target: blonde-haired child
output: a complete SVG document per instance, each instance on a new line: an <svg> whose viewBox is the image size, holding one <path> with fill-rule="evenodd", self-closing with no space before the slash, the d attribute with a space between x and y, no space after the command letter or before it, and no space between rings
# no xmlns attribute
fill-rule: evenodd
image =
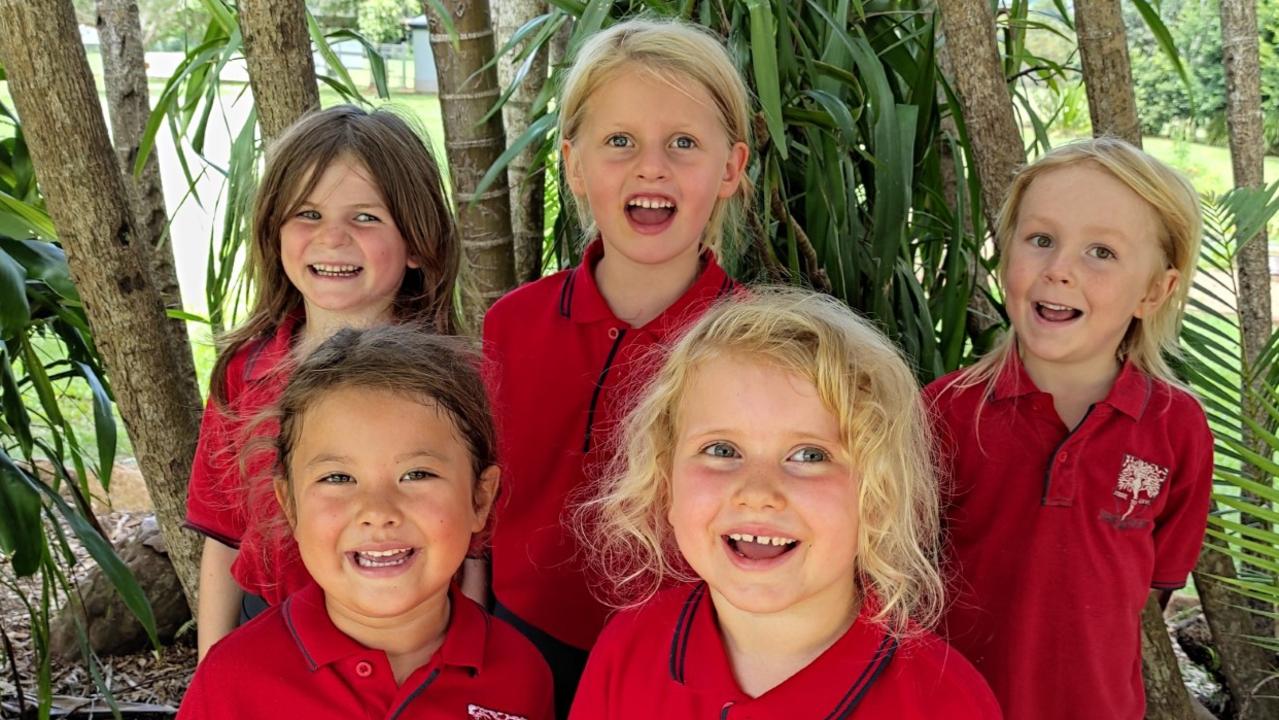
<svg viewBox="0 0 1279 720"><path fill-rule="evenodd" d="M937 616L943 588L934 562L937 545L937 495L929 457L929 435L914 377L891 341L836 300L803 290L760 289L711 309L677 342L625 425L625 450L614 479L579 513L600 570L614 579L619 601L638 606L612 619L593 651L572 710L573 718L761 718L794 717L999 718L999 710L985 682L966 661L926 628Z"/></svg>
<svg viewBox="0 0 1279 720"><path fill-rule="evenodd" d="M683 23L635 20L618 24L586 40L567 75L559 105L563 173L590 234L581 265L524 286L499 300L484 318L485 354L492 368L492 391L508 481L497 506L491 553L492 590L498 614L525 632L543 650L557 677L557 701L566 709L588 651L604 622L608 609L593 598L579 559L579 546L561 518L568 498L587 485L590 469L609 460L610 435L624 404L623 389L641 384L648 371L637 359L674 336L734 284L715 259L726 223L747 193L749 109L746 89L721 43L703 30ZM468 565L471 577L485 572L479 560Z"/></svg>
<svg viewBox="0 0 1279 720"><path fill-rule="evenodd" d="M197 670L178 714L184 720L300 717L509 718L548 720L553 717L551 674L534 646L466 598L453 582L468 550L484 529L499 480L495 433L476 354L466 342L405 325L340 330L299 363L277 405L261 422L280 426L278 436L260 436L248 451L269 440L276 496L310 578L301 588L213 646Z"/></svg>
<svg viewBox="0 0 1279 720"><path fill-rule="evenodd" d="M1189 183L1173 170L1122 140L1101 138L1059 146L1019 173L1002 210L997 230L1003 287L1011 328L999 346L972 367L935 381L924 392L935 407L943 469L952 490L943 509L956 594L943 620L944 635L982 671L1009 717L1075 718L1104 709L1108 718L1135 720L1144 716L1139 619L1151 589L1166 592L1183 585L1198 556L1205 528L1212 474L1212 439L1200 404L1180 384L1165 359L1176 352L1177 333L1198 256L1201 226L1198 198Z"/></svg>

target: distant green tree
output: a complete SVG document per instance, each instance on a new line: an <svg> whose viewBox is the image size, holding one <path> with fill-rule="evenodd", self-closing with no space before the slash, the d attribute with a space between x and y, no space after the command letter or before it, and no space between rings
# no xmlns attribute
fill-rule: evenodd
<svg viewBox="0 0 1279 720"><path fill-rule="evenodd" d="M378 43L392 43L404 41L406 34L405 19L422 14L422 3L416 0L364 0L358 7L357 24L359 32L372 41Z"/></svg>

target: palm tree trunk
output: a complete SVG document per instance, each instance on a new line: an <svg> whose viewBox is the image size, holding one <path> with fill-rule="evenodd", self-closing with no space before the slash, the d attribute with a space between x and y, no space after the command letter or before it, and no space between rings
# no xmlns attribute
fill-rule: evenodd
<svg viewBox="0 0 1279 720"><path fill-rule="evenodd" d="M151 277L142 248L145 239L134 216L124 178L117 167L70 1L66 0L29 0L0 3L0 54L52 219L56 226L97 343L107 365L118 406L130 436L172 560L191 608L196 607L200 543L194 535L181 530L191 458L199 427L200 400L194 375L183 374L183 364L172 350L163 303Z"/></svg>
<svg viewBox="0 0 1279 720"><path fill-rule="evenodd" d="M513 242L511 227L510 196L505 175L498 178L483 194L476 193L479 182L506 146L500 113L480 122L500 95L494 67L482 70L495 56L488 0L450 0L445 3L457 33L457 48L453 43L432 3L425 6L431 23L431 46L437 67L448 164L465 257L464 277L468 286L463 296L463 309L471 327L477 327L485 309L515 285Z"/></svg>
<svg viewBox="0 0 1279 720"><path fill-rule="evenodd" d="M143 249L147 253L152 279L166 308L179 310L183 307L168 227L168 216L165 204L157 153L149 154L140 174L136 176L133 171L141 140L149 118L150 108L144 51L137 0L98 0L96 23L100 40L108 107L112 124L112 137L120 167L130 191ZM182 376L196 377L185 321L175 318L168 321L175 355L183 365Z"/></svg>
<svg viewBox="0 0 1279 720"><path fill-rule="evenodd" d="M981 181L983 213L989 229L995 227L995 221L1014 174L1026 162L1022 141L1013 112L1013 107L996 44L994 18L989 3L982 0L939 0L946 47L962 49L965 61L951 67L951 74L963 111L978 175Z"/></svg>
<svg viewBox="0 0 1279 720"><path fill-rule="evenodd" d="M1259 720L1279 717L1279 703L1273 697L1279 695L1279 677L1275 675L1273 655L1246 639L1256 632L1250 613L1239 607L1241 599L1220 578L1231 580L1237 576L1232 557L1217 549L1218 542L1209 538L1204 547L1193 575L1220 664L1219 670L1234 705L1235 717L1241 720Z"/></svg>
<svg viewBox="0 0 1279 720"><path fill-rule="evenodd" d="M511 221L514 238L515 281L520 284L540 277L544 232L544 201L545 172L530 173L538 147L529 144L508 166L508 183L511 190ZM533 103L547 79L547 49L545 45L534 54L520 88L512 93L502 109L507 145L511 145L525 132ZM506 0L495 5L495 25L498 46L504 46L514 32L527 22L547 12L546 0ZM518 68L515 57L520 48L516 48L498 60L498 77L500 86L504 89L510 86Z"/></svg>
<svg viewBox="0 0 1279 720"><path fill-rule="evenodd" d="M1121 138L1139 147L1142 141L1139 121L1137 116L1126 37L1119 0L1076 0L1074 5L1076 29L1093 132L1094 136L1108 135Z"/></svg>
<svg viewBox="0 0 1279 720"><path fill-rule="evenodd" d="M320 104L310 37L307 27L304 0L240 0L239 18L250 82L264 142L269 143L305 113L319 108Z"/></svg>

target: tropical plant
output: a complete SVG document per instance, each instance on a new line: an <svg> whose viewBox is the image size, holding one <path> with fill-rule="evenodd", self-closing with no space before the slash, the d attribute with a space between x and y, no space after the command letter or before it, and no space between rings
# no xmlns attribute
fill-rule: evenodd
<svg viewBox="0 0 1279 720"><path fill-rule="evenodd" d="M1279 182L1264 190L1235 189L1218 199L1209 199L1204 203L1205 227L1203 252L1181 338L1185 356L1183 371L1203 402L1216 439L1215 504L1207 532L1236 563L1237 578L1219 578L1242 597L1256 599L1271 608L1279 603L1279 513L1274 510L1279 494L1274 482L1279 474L1279 330L1273 333L1255 362L1249 363L1242 347L1238 305L1237 262L1240 238L1252 238L1279 210ZM1279 652L1279 642L1273 637L1254 636L1251 640L1272 652ZM1259 477L1243 471L1247 465L1260 471ZM1259 441L1266 448L1260 452L1251 441Z"/></svg>
<svg viewBox="0 0 1279 720"><path fill-rule="evenodd" d="M51 700L51 672L48 641L50 613L74 592L69 578L77 561L68 539L73 535L105 573L156 644L156 630L149 603L127 567L117 557L89 505L95 490L107 492L117 447L117 430L110 387L78 294L42 199L18 117L0 102L0 258L0 561L0 581L19 597L29 613L37 670L38 711L47 718ZM93 438L81 438L74 398L91 397ZM93 678L109 702L111 697L80 626L79 632ZM0 641L8 664L17 671L16 649L2 627ZM18 705L27 704L19 681Z"/></svg>

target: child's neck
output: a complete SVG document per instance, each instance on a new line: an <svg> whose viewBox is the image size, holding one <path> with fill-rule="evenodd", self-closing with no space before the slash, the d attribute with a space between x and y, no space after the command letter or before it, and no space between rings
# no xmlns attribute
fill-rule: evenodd
<svg viewBox="0 0 1279 720"><path fill-rule="evenodd" d="M391 618L355 617L342 608L335 607L326 600L326 607L335 626L344 633L367 648L385 651L397 684L401 684L417 669L426 664L443 643L450 619L451 605L447 592L436 602L425 603L407 614Z"/></svg>
<svg viewBox="0 0 1279 720"><path fill-rule="evenodd" d="M307 354L341 329L348 328L363 329L392 322L394 318L391 305L366 312L348 313L334 313L305 303L305 321L297 336L296 348L300 357Z"/></svg>
<svg viewBox="0 0 1279 720"><path fill-rule="evenodd" d="M613 314L633 327L642 327L673 305L694 283L701 269L700 248L695 245L682 255L659 265L648 265L631 261L618 252L606 253L595 265L593 272L597 287Z"/></svg>
<svg viewBox="0 0 1279 720"><path fill-rule="evenodd" d="M1021 356L1026 371L1038 389L1051 395L1058 415L1066 427L1073 430L1082 420L1091 406L1107 397L1121 369L1121 363L1113 356L1103 356L1085 363L1055 363L1044 361L1024 351Z"/></svg>
<svg viewBox="0 0 1279 720"><path fill-rule="evenodd" d="M739 610L712 589L711 593L716 611L720 631L734 675L742 691L751 697L758 697L781 684L814 661L844 635L858 617L859 609L856 593L827 594L776 613L756 614Z"/></svg>

